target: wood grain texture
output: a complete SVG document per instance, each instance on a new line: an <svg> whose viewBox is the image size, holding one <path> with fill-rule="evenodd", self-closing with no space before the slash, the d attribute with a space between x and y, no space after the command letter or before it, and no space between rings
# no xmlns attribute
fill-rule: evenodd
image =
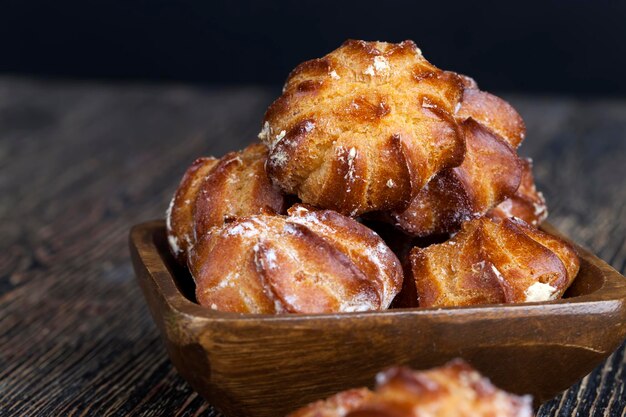
<svg viewBox="0 0 626 417"><path fill-rule="evenodd" d="M221 155L256 138L264 109L278 92L255 88L205 89L196 87L81 84L0 78L0 270L0 415L77 415L218 416L172 369L133 276L126 240L130 225L161 216L186 166L199 155ZM549 220L574 240L589 248L624 275L626 262L626 101L516 96L508 97L525 119L529 131L520 153L534 158L538 186L545 192L551 212ZM608 360L580 382L542 407L539 416L626 416L626 354L624 344Z"/></svg>
<svg viewBox="0 0 626 417"><path fill-rule="evenodd" d="M543 303L496 306L470 306L456 310L432 308L362 312L352 314L240 315L203 308L193 301L191 276L172 257L167 242L164 221L158 220L134 226L130 234L131 255L137 278L175 368L194 389L224 414L235 417L270 417L283 416L312 402L351 388L370 385L378 371L398 364L415 369L430 369L460 357L473 366L500 388L519 395L531 394L538 406L569 387L591 371L621 345L626 335L626 279L603 261L571 242L581 259L580 273L564 299ZM545 222L541 227L552 234L559 234Z"/></svg>

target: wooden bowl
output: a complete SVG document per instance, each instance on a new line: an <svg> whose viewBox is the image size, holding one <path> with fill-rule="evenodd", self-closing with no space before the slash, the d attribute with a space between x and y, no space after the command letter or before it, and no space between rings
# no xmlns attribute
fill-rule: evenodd
<svg viewBox="0 0 626 417"><path fill-rule="evenodd" d="M580 273L564 299L550 302L439 309L401 309L378 312L308 315L244 315L212 311L194 303L193 283L186 269L179 267L168 251L163 221L153 221L133 227L130 234L130 246L136 275L174 365L191 386L226 415L241 417L280 417L305 404L348 388L373 385L375 373L389 366L402 364L417 369L431 368L458 356L465 359L503 389L520 394L530 393L540 402L549 399L587 374L619 346L626 335L626 279L607 264L584 249L574 245L581 258ZM551 226L545 225L544 230L557 235Z"/></svg>

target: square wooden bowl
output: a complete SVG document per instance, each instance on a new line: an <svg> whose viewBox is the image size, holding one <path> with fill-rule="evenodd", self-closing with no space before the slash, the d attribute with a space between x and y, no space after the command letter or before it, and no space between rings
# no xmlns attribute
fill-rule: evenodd
<svg viewBox="0 0 626 417"><path fill-rule="evenodd" d="M407 365L416 369L431 368L457 357L465 359L503 389L520 394L531 393L539 404L570 386L589 372L619 346L626 335L626 279L604 262L586 250L574 245L581 259L580 273L564 299L549 302L440 309L401 309L379 312L309 315L244 315L212 311L194 303L193 283L186 269L179 267L168 251L163 220L136 225L130 232L130 247L136 275L173 364L194 389L229 417L281 417L303 405L348 388L372 385L375 373L391 365ZM544 225L542 229L558 234L550 225Z"/></svg>

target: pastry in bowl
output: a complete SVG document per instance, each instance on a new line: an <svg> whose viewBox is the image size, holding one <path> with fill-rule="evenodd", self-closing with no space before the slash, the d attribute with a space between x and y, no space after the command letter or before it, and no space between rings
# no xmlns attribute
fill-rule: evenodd
<svg viewBox="0 0 626 417"><path fill-rule="evenodd" d="M463 76L464 84L463 96L455 116L456 121L461 124L466 142L466 152L463 162L460 166L442 171L421 190L412 200L407 208L390 212L388 216L382 215L381 218L392 222L408 234L419 237L457 231L464 221L481 216L514 194L520 185L524 164L515 151L525 137L525 127L522 119L512 106L500 98L479 90L475 82L468 77Z"/></svg>
<svg viewBox="0 0 626 417"><path fill-rule="evenodd" d="M431 245L425 248L414 248L410 255L411 268L420 307L445 307L487 304L549 301L560 298L573 281L579 269L579 259L571 246L557 237L545 233L516 218L492 220L484 217L465 222L459 233L445 243Z"/></svg>
<svg viewBox="0 0 626 417"><path fill-rule="evenodd" d="M386 309L402 286L402 269L397 258L378 235L355 220L330 210L314 210L300 204L289 209L287 216L264 214L242 217L212 229L198 239L190 252L188 264L196 285L196 299L202 305L218 311L248 313L319 313L364 311Z"/></svg>
<svg viewBox="0 0 626 417"><path fill-rule="evenodd" d="M532 417L532 400L530 396L517 396L498 389L487 379L461 360L455 360L441 367L425 371L415 371L402 367L391 368L378 374L376 378L376 387L374 391L363 388L346 391L335 395L323 401L318 401L290 414L288 417L469 417Z"/></svg>
<svg viewBox="0 0 626 417"><path fill-rule="evenodd" d="M463 163L458 167L446 170L439 174L423 188L411 202L408 208L401 212L391 212L391 220L406 233L419 237L453 232L458 230L463 222L469 219L481 216L508 197L513 195L519 187L522 173L522 162L512 147L502 138L472 119L468 119L461 124L465 134L467 149Z"/></svg>
<svg viewBox="0 0 626 417"><path fill-rule="evenodd" d="M537 191L532 173L532 161L529 159L522 159L522 175L520 185L515 194L492 209L486 214L493 218L507 218L514 217L522 220L531 225L536 227L547 218L548 212L544 196L540 191Z"/></svg>
<svg viewBox="0 0 626 417"><path fill-rule="evenodd" d="M167 231L170 248L175 257L182 263L186 263L188 250L195 242L197 236L202 236L213 227L222 225L226 219L266 212L283 213L287 208L284 196L270 182L264 170L264 165L267 158L267 148L261 144L252 144L243 150L229 153L219 159L209 157L197 159L187 170L171 202L166 214Z"/></svg>
<svg viewBox="0 0 626 417"><path fill-rule="evenodd" d="M471 78L467 76L459 74L464 83L463 96L459 107L455 117L459 120L466 120L471 118L497 135L502 138L513 148L518 148L521 143L524 139L526 134L526 128L522 118L516 110L508 103L504 100L494 95L479 89L477 83Z"/></svg>
<svg viewBox="0 0 626 417"><path fill-rule="evenodd" d="M372 211L397 209L405 206L435 174L446 168L457 166L462 162L465 148L463 132L454 116L460 106L465 82L459 75L441 70L428 62L412 41L405 41L398 44L349 40L328 55L302 63L289 75L281 95L267 110L259 136L270 148L267 170L271 180L287 193L296 194L303 202L353 216Z"/></svg>

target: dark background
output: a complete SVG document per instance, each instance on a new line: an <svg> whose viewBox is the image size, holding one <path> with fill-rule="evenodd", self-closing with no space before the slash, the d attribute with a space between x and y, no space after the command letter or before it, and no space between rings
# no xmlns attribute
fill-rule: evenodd
<svg viewBox="0 0 626 417"><path fill-rule="evenodd" d="M487 90L557 93L573 95L626 95L626 2L580 0L508 2L437 1L419 2L382 0L340 1L182 1L136 0L81 1L17 0L5 2L0 11L0 71L9 74L31 74L53 77L195 82L206 84L260 83L278 85L295 65L303 60L324 55L348 38L397 41L413 39L431 62L440 67L470 74Z"/></svg>

